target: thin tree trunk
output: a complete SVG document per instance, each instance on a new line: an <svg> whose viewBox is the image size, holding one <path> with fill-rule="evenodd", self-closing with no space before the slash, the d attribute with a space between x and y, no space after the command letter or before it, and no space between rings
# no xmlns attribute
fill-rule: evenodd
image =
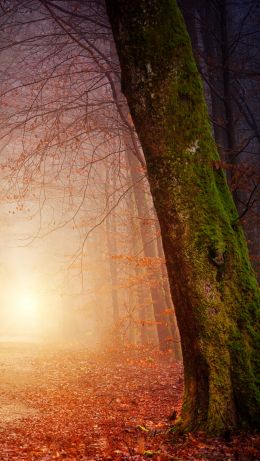
<svg viewBox="0 0 260 461"><path fill-rule="evenodd" d="M151 335L150 329L148 325L149 316L148 307L149 304L152 304L151 292L150 291L150 286L139 281L142 280L145 269L135 266L135 277L138 282L137 287L137 304L138 318L138 322L140 329L140 342L143 346L149 344L150 340L154 339L158 344L158 335L155 339L155 334ZM132 240L132 249L133 255L137 254L139 250L138 241L136 233L132 226L132 230L131 234ZM132 215L135 215L135 211L133 206L132 211ZM132 205L136 205L135 201L131 201Z"/></svg>
<svg viewBox="0 0 260 461"><path fill-rule="evenodd" d="M115 328L119 322L119 312L118 291L118 287L117 266L116 261L111 258L117 254L117 232L116 227L115 216L112 214L107 217L106 222L106 231L108 247L109 252L109 256L111 280L111 291L113 314L113 321Z"/></svg>
<svg viewBox="0 0 260 461"><path fill-rule="evenodd" d="M134 185L133 189L138 215L140 219L140 230L142 239L144 256L150 258L155 258L158 256L156 250L155 232L152 231L151 225L147 226L146 223L149 218L150 212L146 197L141 185L140 184L140 175L138 172L140 165L135 157L130 150L126 139L125 139L127 159L129 164L132 181ZM159 286L155 285L152 279L150 281L150 289L153 306L154 316L156 323L159 341L160 349L165 350L172 348L171 339L171 332L165 315L165 311L167 307L163 289Z"/></svg>
<svg viewBox="0 0 260 461"><path fill-rule="evenodd" d="M112 258L117 255L117 231L116 218L114 214L110 213L107 217L105 221L106 226L106 230L107 244L109 256L110 271L111 279L111 295L112 299L113 321L114 327L119 326L119 311L118 288L118 281L117 266L116 261ZM112 184L111 184L114 191L116 190L116 180L115 175L113 172ZM108 181L108 178L105 180Z"/></svg>

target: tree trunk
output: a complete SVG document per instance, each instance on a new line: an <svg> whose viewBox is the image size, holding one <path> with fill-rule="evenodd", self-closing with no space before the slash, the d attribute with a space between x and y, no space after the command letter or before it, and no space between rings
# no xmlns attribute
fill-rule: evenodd
<svg viewBox="0 0 260 461"><path fill-rule="evenodd" d="M131 133L129 128L122 133L126 151L126 159L129 166L130 173L133 184L133 192L135 199L138 216L140 219L140 231L143 244L143 248L144 256L150 258L157 258L153 229L145 224L149 218L149 205L146 197L143 191L143 182L140 183L143 173L139 173L141 164L139 159L142 158L141 153L133 141L133 136L136 137L135 133ZM154 280L150 280L150 290L153 306L153 311L158 335L160 350L167 350L172 348L171 337L171 330L167 324L165 313L167 307L164 292L161 286L155 286ZM120 90L120 81L117 75L113 74L114 86L114 97L121 108L121 116L122 122L129 119L129 110L126 101L122 99L122 94ZM114 44L110 44L110 48L112 55L116 54Z"/></svg>
<svg viewBox="0 0 260 461"><path fill-rule="evenodd" d="M149 217L149 206L146 198L145 193L142 189L142 183L140 186L140 176L138 172L140 165L136 157L131 153L125 138L127 160L128 160L132 181L134 185L133 192L135 199L138 216L140 219L140 231L142 240L144 256L150 258L157 258L156 243L154 240L155 233L151 227L151 225L147 226L146 221ZM150 289L153 306L154 317L156 322L159 344L161 350L169 350L172 346L171 341L171 331L167 323L166 315L164 314L167 307L164 292L161 286L155 286L153 278L150 278Z"/></svg>
<svg viewBox="0 0 260 461"><path fill-rule="evenodd" d="M255 268L260 282L259 260L260 250L259 242L260 227L257 223L260 209L256 185L259 172L259 133L257 121L259 110L259 101L257 85L254 77L243 73L244 68L255 70L259 65L256 56L260 56L259 49L259 34L254 32L254 23L256 19L256 5L241 2L238 9L236 3L231 3L226 0L195 2L191 0L180 0L179 4L182 10L202 77L205 83L205 93L207 102L213 121L215 139L219 149L222 160L234 166L226 171L228 180L232 187L234 200L240 216L243 215L242 224L244 229ZM254 174L249 178L245 171L238 180L238 173L241 166L248 164ZM247 41L248 31L252 33L251 39ZM255 49L254 57L250 52Z"/></svg>
<svg viewBox="0 0 260 461"><path fill-rule="evenodd" d="M199 75L192 55L190 43L181 15L174 0L133 0L129 3L122 0L106 0L122 70L122 89L127 98L133 120L145 154L151 191L161 228L169 278L182 344L185 380L185 393L182 414L182 428L186 430L203 429L210 433L219 433L242 425L254 427L259 423L259 390L257 386L257 365L259 373L259 360L256 349L258 320L257 313L260 303L259 289L249 261L247 248L241 228L237 220L237 213L222 170L218 166L219 157L212 138Z"/></svg>
<svg viewBox="0 0 260 461"><path fill-rule="evenodd" d="M118 282L117 269L117 265L115 260L113 260L113 256L117 255L117 232L115 218L114 214L110 214L106 219L106 231L107 241L109 253L110 270L111 278L111 291L113 314L113 321L114 327L118 327L119 321L119 313L118 290Z"/></svg>
<svg viewBox="0 0 260 461"><path fill-rule="evenodd" d="M171 296L169 283L168 278L167 270L164 261L161 265L162 278L163 282L163 287L165 295L166 307L173 311L168 314L168 319L171 331L173 342L173 346L174 358L177 360L182 360L182 353L180 341L180 336L178 328L177 321L173 304ZM157 239L158 254L160 258L165 259L162 243L160 234ZM159 229L159 223L158 226Z"/></svg>

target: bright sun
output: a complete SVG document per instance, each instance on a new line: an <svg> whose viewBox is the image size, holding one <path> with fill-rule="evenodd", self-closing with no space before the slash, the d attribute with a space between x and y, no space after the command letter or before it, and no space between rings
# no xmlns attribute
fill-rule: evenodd
<svg viewBox="0 0 260 461"><path fill-rule="evenodd" d="M27 317L30 317L35 315L37 311L39 305L39 301L34 293L26 292L21 292L16 300L16 303L17 307L22 314Z"/></svg>
<svg viewBox="0 0 260 461"><path fill-rule="evenodd" d="M22 287L17 286L17 290L12 292L9 297L9 307L7 315L9 319L9 325L12 324L12 330L18 334L38 334L41 328L41 308L40 299L36 292L28 287Z"/></svg>
<svg viewBox="0 0 260 461"><path fill-rule="evenodd" d="M33 337L41 338L47 336L53 337L58 335L63 324L61 317L63 311L60 306L60 298L50 295L44 284L36 283L33 278L33 274L26 273L9 279L8 283L5 285L2 298L2 309L0 312L0 336L21 337Z"/></svg>

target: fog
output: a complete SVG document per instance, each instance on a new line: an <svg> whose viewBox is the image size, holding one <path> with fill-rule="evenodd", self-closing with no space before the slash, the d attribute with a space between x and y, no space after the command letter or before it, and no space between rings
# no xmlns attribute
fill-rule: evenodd
<svg viewBox="0 0 260 461"><path fill-rule="evenodd" d="M113 343L140 345L147 344L163 349L173 348L174 343L180 351L176 321L171 299L160 234L160 229L148 186L144 157L131 119L126 101L120 89L120 68L103 3L86 3L81 9L89 21L83 21L75 15L71 21L66 12L57 17L57 13L34 0L22 5L18 2L10 12L2 17L1 80L1 194L0 220L2 224L1 279L1 337L29 337L39 341L71 343L77 341L90 345Z"/></svg>

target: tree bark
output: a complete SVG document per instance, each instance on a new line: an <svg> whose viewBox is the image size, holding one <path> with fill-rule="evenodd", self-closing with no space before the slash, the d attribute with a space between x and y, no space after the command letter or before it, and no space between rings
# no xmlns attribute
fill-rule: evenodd
<svg viewBox="0 0 260 461"><path fill-rule="evenodd" d="M140 231L143 244L144 257L155 258L158 256L156 252L156 243L154 237L153 229L149 226L145 225L146 221L149 217L149 205L146 197L143 191L143 182L140 183L143 173L140 173L140 168L142 164L139 159L142 158L141 152L138 147L132 140L136 137L135 133L130 131L128 126L122 137L124 142L126 151L126 160L128 164L131 177L133 184L133 192L135 199L138 216L140 219ZM152 300L154 316L158 335L160 350L167 350L172 348L171 335L171 329L169 328L165 313L167 306L164 291L161 286L155 286L154 281L150 279L150 291ZM115 92L114 97L120 105L121 109L121 116L122 122L129 119L129 110L126 102L122 96L120 89L120 81L117 75L113 74ZM111 43L110 48L112 56L116 54L115 45Z"/></svg>
<svg viewBox="0 0 260 461"><path fill-rule="evenodd" d="M243 216L242 223L249 246L249 249L259 282L260 278L259 264L260 248L259 244L260 234L260 227L257 223L260 209L256 185L259 174L259 133L257 121L259 110L259 100L257 86L253 74L245 75L244 68L255 70L259 65L259 34L255 34L254 24L256 16L256 5L240 2L240 7L225 0L195 2L191 0L180 0L179 4L182 9L197 61L204 83L206 99L213 121L215 139L222 159L229 164L233 163L233 167L226 171L228 180L233 190L233 196L239 215ZM250 167L254 174L249 178L245 171L238 181L237 175L240 167L246 164ZM246 38L248 31L253 33L249 42ZM252 57L251 51L253 48L257 50Z"/></svg>
<svg viewBox="0 0 260 461"><path fill-rule="evenodd" d="M164 261L161 265L162 276L164 293L165 293L166 308L172 310L168 316L168 320L170 327L172 336L174 357L177 361L182 360L182 353L180 341L180 336L178 328L176 316L175 311L172 300L169 283L167 271ZM160 258L165 259L165 256L162 244L161 235L159 235L157 240L158 254ZM159 224L158 227L159 229Z"/></svg>
<svg viewBox="0 0 260 461"><path fill-rule="evenodd" d="M259 424L259 390L256 385L259 374L259 357L257 353L257 340L259 346L259 312L260 300L259 289L249 261L247 248L241 228L237 220L237 213L222 170L218 166L219 157L211 133L200 80L183 20L174 0L133 0L129 3L122 0L107 0L106 2L122 70L122 89L127 98L133 120L142 145L147 164L150 187L161 228L169 278L182 344L185 381L185 393L182 411L182 429L187 430L203 429L210 433L218 433L241 426L254 427Z"/></svg>

